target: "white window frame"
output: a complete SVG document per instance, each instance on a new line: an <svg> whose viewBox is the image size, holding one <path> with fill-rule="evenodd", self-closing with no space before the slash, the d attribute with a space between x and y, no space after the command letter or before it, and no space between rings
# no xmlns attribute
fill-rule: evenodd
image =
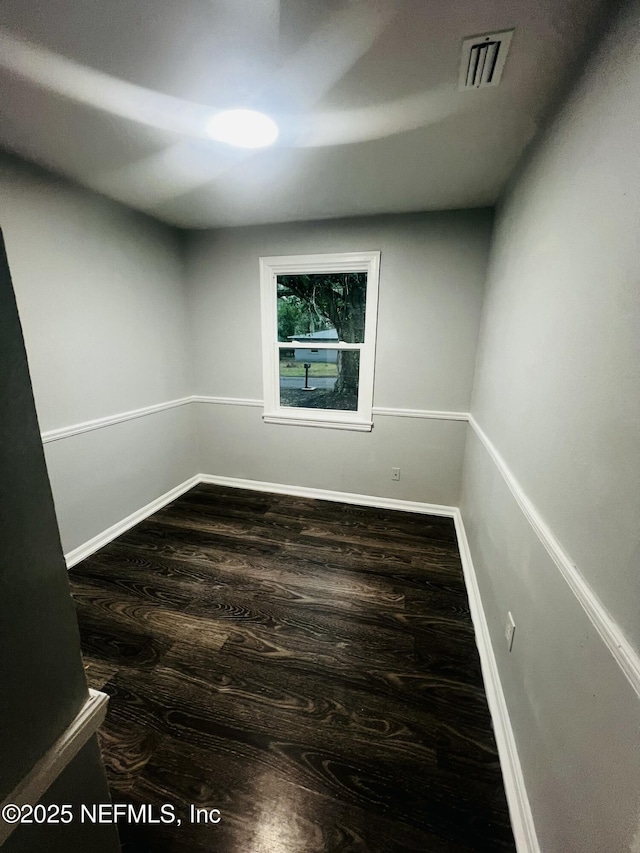
<svg viewBox="0 0 640 853"><path fill-rule="evenodd" d="M264 404L264 422L367 431L372 430L372 415L374 380L380 258L380 251L288 256L260 257ZM279 342L277 319L277 276L282 275L365 272L367 277L364 342L355 344L342 342L314 343L314 348L360 351L358 399L358 411L330 410L280 406L279 369L279 351L284 348L290 349L296 342Z"/></svg>

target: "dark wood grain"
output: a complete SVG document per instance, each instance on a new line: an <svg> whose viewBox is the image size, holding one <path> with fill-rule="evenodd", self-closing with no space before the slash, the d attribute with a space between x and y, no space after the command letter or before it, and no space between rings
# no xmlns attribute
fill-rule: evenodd
<svg viewBox="0 0 640 853"><path fill-rule="evenodd" d="M174 805L183 822L180 826L121 824L122 849L128 853L348 853L514 851L514 847L452 520L211 486L199 486L71 570L88 680L111 696L101 742L114 801ZM188 821L189 805L221 809L219 825L194 825Z"/></svg>

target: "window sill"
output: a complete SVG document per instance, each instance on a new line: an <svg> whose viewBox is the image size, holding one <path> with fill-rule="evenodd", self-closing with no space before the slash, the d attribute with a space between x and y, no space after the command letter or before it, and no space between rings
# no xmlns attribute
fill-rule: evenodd
<svg viewBox="0 0 640 853"><path fill-rule="evenodd" d="M317 427L367 432L372 430L373 425L372 421L351 419L324 418L301 416L298 414L293 415L277 414L268 414L264 413L263 420L266 423L292 425L296 426Z"/></svg>

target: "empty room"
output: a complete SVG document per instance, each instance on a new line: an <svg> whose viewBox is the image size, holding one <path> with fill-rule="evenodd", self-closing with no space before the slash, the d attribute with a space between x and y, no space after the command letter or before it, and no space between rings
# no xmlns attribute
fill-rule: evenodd
<svg viewBox="0 0 640 853"><path fill-rule="evenodd" d="M47 0L3 0L0 9L0 848L11 853L640 853L640 0L485 0Z"/></svg>

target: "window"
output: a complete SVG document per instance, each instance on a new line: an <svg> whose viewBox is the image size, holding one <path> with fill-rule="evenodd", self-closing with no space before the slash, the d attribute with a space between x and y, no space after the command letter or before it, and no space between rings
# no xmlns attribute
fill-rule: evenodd
<svg viewBox="0 0 640 853"><path fill-rule="evenodd" d="M371 431L380 252L364 252L319 255L260 258L263 346L264 420L273 423L289 423Z"/></svg>

